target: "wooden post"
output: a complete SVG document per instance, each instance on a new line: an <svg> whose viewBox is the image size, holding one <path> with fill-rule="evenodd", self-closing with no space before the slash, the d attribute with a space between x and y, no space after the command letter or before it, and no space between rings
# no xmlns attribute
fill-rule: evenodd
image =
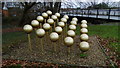
<svg viewBox="0 0 120 68"><path fill-rule="evenodd" d="M56 42L53 42L54 46L53 44L54 48L54 52L56 52Z"/></svg>
<svg viewBox="0 0 120 68"><path fill-rule="evenodd" d="M41 49L43 53L44 51L44 46L42 41L42 37L41 40Z"/></svg>
<svg viewBox="0 0 120 68"><path fill-rule="evenodd" d="M30 34L28 34L28 40L29 50L32 51L31 43Z"/></svg>
<svg viewBox="0 0 120 68"><path fill-rule="evenodd" d="M110 19L110 15L111 9L109 7L108 15L108 19Z"/></svg>
<svg viewBox="0 0 120 68"><path fill-rule="evenodd" d="M88 14L87 12L88 16L89 18L89 10L91 9L88 9Z"/></svg>
<svg viewBox="0 0 120 68"><path fill-rule="evenodd" d="M83 15L83 9L81 9L82 11L82 17Z"/></svg>
<svg viewBox="0 0 120 68"><path fill-rule="evenodd" d="M98 8L97 11L96 18L98 18L99 12Z"/></svg>

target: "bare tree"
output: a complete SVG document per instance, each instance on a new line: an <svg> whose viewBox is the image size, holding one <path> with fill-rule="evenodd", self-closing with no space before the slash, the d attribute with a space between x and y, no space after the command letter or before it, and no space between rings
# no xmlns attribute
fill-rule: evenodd
<svg viewBox="0 0 120 68"><path fill-rule="evenodd" d="M36 3L37 2L20 2L20 5L21 3L24 8L22 17L19 24L20 26L27 22L28 17L29 18L28 14L29 8L30 10L32 6L33 7Z"/></svg>
<svg viewBox="0 0 120 68"><path fill-rule="evenodd" d="M49 10L48 9L52 11L53 13L53 14L60 11L61 3L62 2L55 2L54 6L53 7L53 2L20 2L24 8L23 13L23 15L19 24L20 25L26 24L27 23L31 23L28 21L29 19L28 11L35 5L39 5L40 6L39 8L42 12L44 10L45 11ZM36 11L37 11L37 10L36 9Z"/></svg>
<svg viewBox="0 0 120 68"><path fill-rule="evenodd" d="M50 2L49 1L50 5L50 8L48 9L52 9L50 10L54 13L53 14L57 12L60 12L61 5L61 0L60 1L60 2L54 2L56 3ZM53 7L53 5L54 5L54 6Z"/></svg>

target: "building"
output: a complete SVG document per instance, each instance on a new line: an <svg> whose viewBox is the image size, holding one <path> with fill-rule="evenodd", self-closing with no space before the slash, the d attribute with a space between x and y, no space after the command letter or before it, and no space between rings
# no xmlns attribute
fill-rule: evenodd
<svg viewBox="0 0 120 68"><path fill-rule="evenodd" d="M8 17L9 15L8 8L6 6L6 2L3 7L2 12L3 16Z"/></svg>

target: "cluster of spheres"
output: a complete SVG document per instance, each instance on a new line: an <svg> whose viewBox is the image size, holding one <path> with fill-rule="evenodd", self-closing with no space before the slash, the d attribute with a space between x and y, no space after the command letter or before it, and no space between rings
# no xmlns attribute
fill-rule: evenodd
<svg viewBox="0 0 120 68"><path fill-rule="evenodd" d="M87 27L87 21L86 20L82 20L81 23L81 27L80 25L81 29L80 31L81 33L80 38L81 40L80 45L79 45L81 50L84 51L90 50L89 49L90 47L88 42L87 42L89 38L88 33L88 28L87 30L88 25Z"/></svg>
<svg viewBox="0 0 120 68"><path fill-rule="evenodd" d="M68 47L68 48L72 46L74 43L74 38L76 35L75 30L76 32L78 19L76 17L72 18L72 21L71 19L70 24L68 24L69 16L67 15L63 15L62 17L60 13L55 13L53 16L53 14L49 9L48 11L41 14L41 16L37 16L36 20L32 20L31 23L32 24L28 24L24 25L23 29L29 36L28 35L29 40L28 38L29 44L29 49L32 45L31 46L30 33L34 30L38 38L42 40L43 37L46 36L46 38L50 38L51 42L54 43L62 37L64 39L61 39L61 43L65 43L63 44ZM87 26L87 22L86 20L82 20L81 23L80 28L81 26L80 33L81 31L80 39L81 41L79 47L81 51L85 51L89 50L90 47L88 42L87 42L89 38L87 34L88 34ZM56 47L54 47L54 51L56 51L56 49L55 49ZM41 46L44 46L42 43ZM41 49L44 50L44 48ZM65 36L60 36L63 35ZM64 31L65 30L67 31ZM46 40L47 42L47 39Z"/></svg>

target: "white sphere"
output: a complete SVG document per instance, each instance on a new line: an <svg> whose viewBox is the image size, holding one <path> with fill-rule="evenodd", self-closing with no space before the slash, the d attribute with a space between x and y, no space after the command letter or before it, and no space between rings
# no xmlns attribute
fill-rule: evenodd
<svg viewBox="0 0 120 68"><path fill-rule="evenodd" d="M54 20L53 19L49 19L46 21L50 24L54 24Z"/></svg>
<svg viewBox="0 0 120 68"><path fill-rule="evenodd" d="M84 28L83 28L79 31L84 34L87 33L88 33L88 29Z"/></svg>
<svg viewBox="0 0 120 68"><path fill-rule="evenodd" d="M64 15L63 18L69 19L68 15Z"/></svg>
<svg viewBox="0 0 120 68"><path fill-rule="evenodd" d="M58 24L60 27L64 27L65 25L65 23L63 22L58 22Z"/></svg>
<svg viewBox="0 0 120 68"><path fill-rule="evenodd" d="M55 30L58 34L62 32L62 28L60 26L56 26L58 27L55 27Z"/></svg>
<svg viewBox="0 0 120 68"><path fill-rule="evenodd" d="M82 20L81 23L83 24L87 24L87 21L86 20Z"/></svg>
<svg viewBox="0 0 120 68"><path fill-rule="evenodd" d="M44 18L42 16L38 16L37 19L38 21L43 22Z"/></svg>
<svg viewBox="0 0 120 68"><path fill-rule="evenodd" d="M70 25L77 25L77 23L78 22L74 21L69 22L72 24Z"/></svg>
<svg viewBox="0 0 120 68"><path fill-rule="evenodd" d="M39 26L39 22L37 20L33 20L32 19L31 24L33 27L38 27Z"/></svg>
<svg viewBox="0 0 120 68"><path fill-rule="evenodd" d="M50 24L46 23L45 24L44 22L43 27L45 30L49 30L51 28Z"/></svg>
<svg viewBox="0 0 120 68"><path fill-rule="evenodd" d="M50 39L53 41L57 41L59 38L59 37L58 33L54 32L53 31L50 35Z"/></svg>
<svg viewBox="0 0 120 68"><path fill-rule="evenodd" d="M84 51L88 51L90 47L89 43L84 41L82 43L81 41L79 45L80 49L80 50Z"/></svg>
<svg viewBox="0 0 120 68"><path fill-rule="evenodd" d="M45 18L49 17L48 16L48 14L44 12L43 14L42 12L42 16Z"/></svg>
<svg viewBox="0 0 120 68"><path fill-rule="evenodd" d="M57 16L56 15L52 15L51 17L53 20L57 20Z"/></svg>
<svg viewBox="0 0 120 68"><path fill-rule="evenodd" d="M71 19L73 20L71 21L76 21L77 23L78 19L75 17Z"/></svg>
<svg viewBox="0 0 120 68"><path fill-rule="evenodd" d="M63 22L67 22L67 19L65 18L61 18L62 23Z"/></svg>
<svg viewBox="0 0 120 68"><path fill-rule="evenodd" d="M72 37L67 37L64 39L65 45L69 47L73 45L74 41Z"/></svg>
<svg viewBox="0 0 120 68"><path fill-rule="evenodd" d="M89 39L89 38L87 34L81 34L80 37L81 40L86 41Z"/></svg>
<svg viewBox="0 0 120 68"><path fill-rule="evenodd" d="M69 25L69 29L72 30L76 30L76 26L74 25Z"/></svg>
<svg viewBox="0 0 120 68"><path fill-rule="evenodd" d="M48 10L47 13L48 15L52 15L52 11Z"/></svg>
<svg viewBox="0 0 120 68"><path fill-rule="evenodd" d="M83 28L87 28L88 27L87 24L81 24L82 29Z"/></svg>
<svg viewBox="0 0 120 68"><path fill-rule="evenodd" d="M72 30L70 30L67 32L68 36L73 37L75 36L75 32Z"/></svg>
<svg viewBox="0 0 120 68"><path fill-rule="evenodd" d="M45 30L43 29L38 29L37 28L36 33L38 37L43 37L45 34Z"/></svg>
<svg viewBox="0 0 120 68"><path fill-rule="evenodd" d="M24 25L23 30L27 33L28 33L32 32L33 28L31 25Z"/></svg>
<svg viewBox="0 0 120 68"><path fill-rule="evenodd" d="M60 13L56 13L54 14L58 17L60 17Z"/></svg>

